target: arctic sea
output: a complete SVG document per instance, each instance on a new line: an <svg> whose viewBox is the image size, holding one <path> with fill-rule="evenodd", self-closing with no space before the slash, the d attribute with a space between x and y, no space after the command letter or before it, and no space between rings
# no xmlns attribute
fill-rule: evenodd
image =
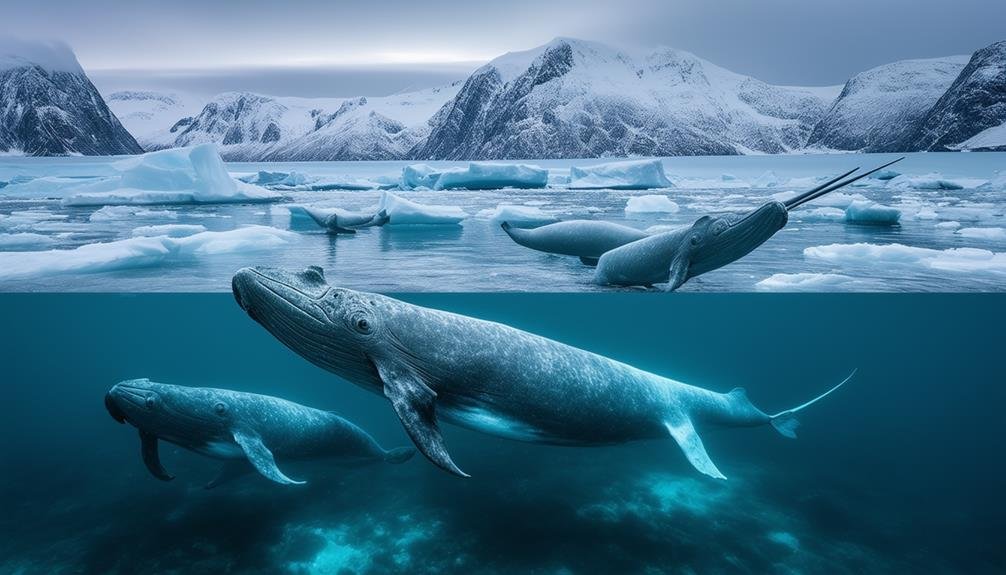
<svg viewBox="0 0 1006 575"><path fill-rule="evenodd" d="M664 298L632 293L605 294L412 294L399 296L412 302L502 322L716 391L744 385L753 403L770 411L797 405L859 369L853 381L803 414L798 440L785 439L768 427L704 432L705 447L729 480L711 480L694 471L671 440L597 448L573 448L517 443L445 425L443 433L454 458L472 477L464 480L448 475L418 455L407 463L347 470L321 463L287 470L310 482L304 486L279 486L254 475L208 492L202 488L217 464L163 443L161 460L176 479L168 484L151 477L142 463L136 429L114 422L103 406L104 392L119 379L148 377L161 382L261 392L341 413L389 447L410 444L387 400L342 381L291 353L243 313L228 294L9 294L0 296L2 384L0 519L0 572L27 575L61 573L329 574L410 573L1002 573L1006 568L1002 411L1006 396L1001 330L1006 311L1003 294L886 294L680 295Z"/></svg>
<svg viewBox="0 0 1006 575"><path fill-rule="evenodd" d="M610 291L592 283L593 270L571 257L550 256L515 245L501 230L499 213L518 213L518 225L533 226L555 219L602 219L653 230L690 223L703 214L742 213L770 199L784 199L854 167L871 168L896 158L887 154L806 155L665 158L662 163L674 187L654 190L569 190L569 168L614 160L527 161L550 170L548 187L536 189L464 190L392 190L395 194L417 203L459 207L469 216L457 225L389 225L348 235L331 236L313 224L291 232L290 204L374 211L382 193L379 189L339 190L278 189L285 197L276 203L116 207L70 207L43 192L31 197L16 197L14 182L57 175L62 183L112 174L112 158L0 158L0 181L13 183L0 191L0 291L225 291L234 270L249 264L299 268L321 264L331 281L348 287L379 291ZM882 179L868 178L793 212L786 228L746 258L686 283L681 291L1002 291L1006 278L1006 153L930 153L910 155ZM254 176L258 171L281 172L311 181L358 183L364 181L394 187L408 162L308 162L300 163L231 163L226 166L233 177ZM137 235L233 230L258 225L238 242L227 236L207 247L202 237L189 242L153 241L154 249L140 249L126 241ZM846 208L855 202L897 209L897 226L876 220L847 221ZM644 213L625 211L630 198L647 195L667 196L671 211ZM462 162L431 162L438 168L465 166ZM86 253L67 251L86 246Z"/></svg>

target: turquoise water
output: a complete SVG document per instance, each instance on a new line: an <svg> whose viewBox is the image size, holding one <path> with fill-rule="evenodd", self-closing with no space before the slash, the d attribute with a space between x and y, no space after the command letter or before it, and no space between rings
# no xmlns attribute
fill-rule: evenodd
<svg viewBox="0 0 1006 575"><path fill-rule="evenodd" d="M229 295L3 295L0 300L3 403L0 498L0 573L240 572L245 573L480 573L849 572L995 573L1006 569L1002 450L1006 368L1001 357L1006 297L999 295L730 295L603 294L414 294L401 297L415 303L497 320L694 384L723 391L742 384L755 404L771 411L803 402L858 368L853 382L806 413L798 441L786 440L768 428L706 432L705 447L730 480L720 483L696 474L670 440L602 448L571 448L516 443L445 425L445 436L454 458L473 478L463 480L447 475L419 456L404 465L345 470L320 464L294 469L309 485L285 488L253 476L209 492L200 488L217 466L201 457L162 444L162 461L178 479L164 484L146 473L135 430L112 421L102 403L104 392L116 381L139 376L176 384L223 387L265 393L342 413L389 447L409 443L386 400L345 383L288 351L242 312Z"/></svg>

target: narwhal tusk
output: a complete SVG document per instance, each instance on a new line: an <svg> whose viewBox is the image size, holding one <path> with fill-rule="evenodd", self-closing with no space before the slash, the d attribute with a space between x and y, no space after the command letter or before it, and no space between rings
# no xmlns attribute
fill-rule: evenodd
<svg viewBox="0 0 1006 575"><path fill-rule="evenodd" d="M784 205L789 209L793 205L798 203L805 198L831 185L848 176L859 169L859 166L851 170L832 179L824 183L785 202Z"/></svg>
<svg viewBox="0 0 1006 575"><path fill-rule="evenodd" d="M895 163L901 161L905 157L901 157L864 173L812 193L804 194L798 197L799 202L792 200L786 204L787 210L792 210L806 203L814 200L826 194L855 182Z"/></svg>

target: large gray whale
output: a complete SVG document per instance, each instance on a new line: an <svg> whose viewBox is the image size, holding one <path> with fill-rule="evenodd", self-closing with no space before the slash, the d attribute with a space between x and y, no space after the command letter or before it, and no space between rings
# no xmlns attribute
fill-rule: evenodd
<svg viewBox="0 0 1006 575"><path fill-rule="evenodd" d="M144 464L154 476L165 481L173 479L160 463L157 440L164 440L205 456L225 461L218 475L205 486L211 488L253 470L275 482L283 484L301 484L305 482L290 478L279 469L276 461L324 460L353 465L378 462L402 463L413 456L415 449L408 446L386 451L365 431L338 415L270 396L219 389L186 387L152 382L146 378L119 382L105 396L105 407L116 421L131 424L139 430Z"/></svg>
<svg viewBox="0 0 1006 575"><path fill-rule="evenodd" d="M237 304L285 345L315 364L355 384L386 397L419 450L434 463L455 475L466 476L450 457L439 428L438 419L494 435L530 442L570 445L602 445L657 438L673 437L695 469L713 478L725 478L704 449L698 430L708 426L746 427L770 424L785 436L794 437L797 413L838 388L844 381L816 399L770 416L753 405L740 387L723 394L652 374L614 360L501 324L409 304L389 297L330 286L317 266L298 273L266 268L243 268L231 280Z"/></svg>
<svg viewBox="0 0 1006 575"><path fill-rule="evenodd" d="M503 229L517 243L536 250L579 257L585 264L597 266L593 280L600 285L648 286L665 283L672 292L691 278L727 265L747 255L772 237L787 224L789 212L826 194L851 184L903 159L899 158L872 170L843 180L859 169L853 169L785 202L767 202L745 215L703 216L691 224L662 233L649 234L624 225L592 220L570 220L527 230L519 230L504 222Z"/></svg>

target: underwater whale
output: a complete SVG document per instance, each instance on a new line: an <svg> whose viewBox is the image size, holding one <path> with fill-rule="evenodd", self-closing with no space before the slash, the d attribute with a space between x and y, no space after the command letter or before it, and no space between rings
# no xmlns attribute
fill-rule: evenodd
<svg viewBox="0 0 1006 575"><path fill-rule="evenodd" d="M367 227L382 226L391 220L384 208L375 213L354 212L337 208L319 208L304 206L299 207L320 226L326 229L329 233L346 234L352 234L358 229Z"/></svg>
<svg viewBox="0 0 1006 575"><path fill-rule="evenodd" d="M536 250L579 257L585 264L596 266L593 282L601 285L644 286L667 283L670 291L677 289L689 279L727 265L747 255L772 237L787 224L789 212L824 195L862 179L903 159L899 158L873 169L843 180L859 169L855 168L785 202L767 202L745 215L703 216L691 224L661 233L651 234L623 225L593 220L570 220L527 230L518 230L504 223L504 230L517 243Z"/></svg>
<svg viewBox="0 0 1006 575"><path fill-rule="evenodd" d="M771 424L784 436L795 437L796 414L844 384L849 378L807 403L770 415L751 404L742 388L720 393L662 377L581 349L497 323L413 305L385 296L329 286L320 267L310 267L299 273L267 268L243 268L231 280L237 304L281 342L311 362L355 384L387 398L418 449L432 462L454 475L467 476L452 460L439 430L439 419L497 436L529 442L566 445L602 445L671 437L698 471L715 478L725 478L706 452L698 430L710 426L745 427Z"/></svg>
<svg viewBox="0 0 1006 575"><path fill-rule="evenodd" d="M105 407L118 423L130 423L140 431L143 462L156 478L167 481L173 479L159 461L158 440L164 440L205 456L225 461L218 475L205 486L211 488L254 470L270 480L282 484L302 484L306 482L292 479L280 470L276 461L323 460L355 465L380 462L403 463L412 457L416 450L408 446L386 451L365 431L338 415L270 396L219 389L187 387L153 382L145 378L119 382L105 395Z"/></svg>

